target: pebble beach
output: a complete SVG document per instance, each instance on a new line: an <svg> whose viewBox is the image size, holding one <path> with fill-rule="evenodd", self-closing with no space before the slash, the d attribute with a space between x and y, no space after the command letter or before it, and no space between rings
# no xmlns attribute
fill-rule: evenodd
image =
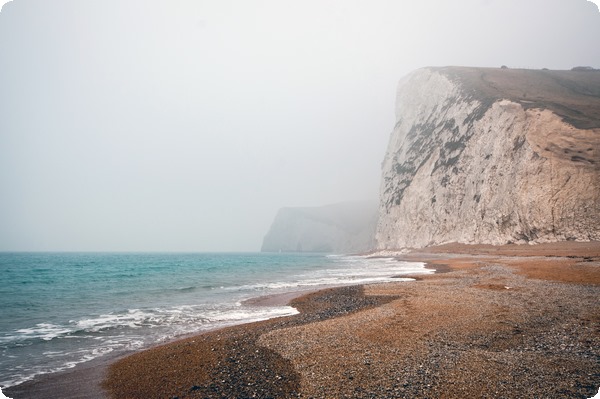
<svg viewBox="0 0 600 399"><path fill-rule="evenodd" d="M290 295L275 300L288 301L301 312L297 315L225 328L153 348L116 360L83 387L68 388L65 383L89 374L67 373L54 378L54 391L43 397L114 398L506 398L592 398L600 386L600 243L561 243L504 247L451 245L397 255L404 260L422 261L438 271L434 274L418 276L411 282L377 284L326 289L291 299ZM41 385L30 384L5 394L15 399L40 396Z"/></svg>

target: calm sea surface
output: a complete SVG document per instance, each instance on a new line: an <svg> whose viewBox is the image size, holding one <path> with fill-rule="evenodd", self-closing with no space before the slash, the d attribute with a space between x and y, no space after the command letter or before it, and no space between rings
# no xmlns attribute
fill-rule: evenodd
<svg viewBox="0 0 600 399"><path fill-rule="evenodd" d="M297 313L291 306L260 307L241 304L249 298L322 286L397 281L393 276L410 273L428 272L421 263L398 262L391 259L368 259L363 257L310 254L212 253L190 254L124 253L0 253L0 270L2 277L0 289L0 387L18 385L38 375L60 371L107 354L138 349L183 335L212 328Z"/></svg>

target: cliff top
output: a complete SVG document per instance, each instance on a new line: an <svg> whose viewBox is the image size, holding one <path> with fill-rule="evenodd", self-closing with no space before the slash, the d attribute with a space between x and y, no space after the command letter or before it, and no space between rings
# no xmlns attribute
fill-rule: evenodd
<svg viewBox="0 0 600 399"><path fill-rule="evenodd" d="M490 104L501 99L507 99L518 103L527 109L534 108L549 109L562 118L566 122L580 129L587 129L600 128L600 70L582 71L537 70L498 68L457 67L436 67L428 69L437 71L445 75L454 81L460 82L467 92L483 102Z"/></svg>

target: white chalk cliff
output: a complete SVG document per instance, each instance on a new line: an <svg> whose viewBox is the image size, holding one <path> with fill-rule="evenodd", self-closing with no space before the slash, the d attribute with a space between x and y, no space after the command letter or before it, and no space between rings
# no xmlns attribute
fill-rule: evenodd
<svg viewBox="0 0 600 399"><path fill-rule="evenodd" d="M371 250L374 246L374 235L377 219L377 202L365 201L363 202L348 202L318 207L290 207L280 209L263 241L261 252L311 252L350 253Z"/></svg>
<svg viewBox="0 0 600 399"><path fill-rule="evenodd" d="M600 240L600 72L529 70L448 67L420 69L404 78L398 86L396 110L397 121L383 163L376 245L381 249L420 247L450 242L495 244L579 240Z"/></svg>

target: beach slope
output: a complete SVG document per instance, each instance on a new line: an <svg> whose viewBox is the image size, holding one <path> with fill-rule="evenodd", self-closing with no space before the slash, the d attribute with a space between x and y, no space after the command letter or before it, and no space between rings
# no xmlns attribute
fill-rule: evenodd
<svg viewBox="0 0 600 399"><path fill-rule="evenodd" d="M103 386L111 398L326 398L415 398L516 397L589 398L596 394L600 385L600 244L571 242L528 246L481 246L451 245L427 249L405 255L405 259L426 261L443 273L418 277L416 281L324 290L293 300L292 304L302 311L299 315L224 329L144 351L120 360L110 367Z"/></svg>

